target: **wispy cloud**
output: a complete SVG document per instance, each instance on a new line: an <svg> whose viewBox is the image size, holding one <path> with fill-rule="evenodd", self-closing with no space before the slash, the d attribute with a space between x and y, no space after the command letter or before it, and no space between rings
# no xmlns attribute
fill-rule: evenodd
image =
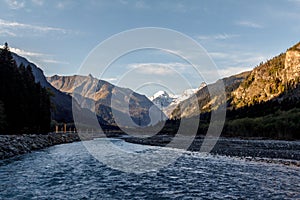
<svg viewBox="0 0 300 200"><path fill-rule="evenodd" d="M53 59L53 55L46 54L42 53L29 51L22 49L11 47L10 46L10 51L28 59L34 62L36 62L36 64L42 63L45 64L49 63L52 64L70 64L67 62L61 61ZM0 45L0 48L3 48L3 45Z"/></svg>
<svg viewBox="0 0 300 200"><path fill-rule="evenodd" d="M10 31L6 30L0 30L0 36L7 37L8 36L12 37L16 37L17 35L14 33Z"/></svg>
<svg viewBox="0 0 300 200"><path fill-rule="evenodd" d="M127 5L128 3L128 1L126 0L119 0L119 4L120 3L124 5Z"/></svg>
<svg viewBox="0 0 300 200"><path fill-rule="evenodd" d="M31 2L35 5L42 6L44 4L44 0L31 0Z"/></svg>
<svg viewBox="0 0 300 200"><path fill-rule="evenodd" d="M47 54L40 53L36 52L27 51L22 49L11 47L10 46L10 51L15 53L21 56L28 57L40 57L47 56ZM0 46L2 48L3 46L4 45Z"/></svg>
<svg viewBox="0 0 300 200"><path fill-rule="evenodd" d="M60 28L53 27L47 26L40 26L29 24L22 23L0 19L0 28L5 29L5 28L16 29L26 29L38 31L45 32L54 31L64 33L68 32L67 31L67 30Z"/></svg>
<svg viewBox="0 0 300 200"><path fill-rule="evenodd" d="M248 52L225 52L227 53L221 52L210 52L209 54L218 66L218 67L223 68L229 68L233 67L238 68L236 69L243 68L248 69L253 68L259 64L260 62L265 61L269 58L270 58L270 55L265 55L256 53Z"/></svg>
<svg viewBox="0 0 300 200"><path fill-rule="evenodd" d="M175 3L173 7L174 8L171 8L172 11L180 13L184 13L187 12L188 9L187 8L185 4L178 2L180 3Z"/></svg>
<svg viewBox="0 0 300 200"><path fill-rule="evenodd" d="M136 70L139 73L145 74L160 75L169 75L174 74L178 71L190 66L190 65L183 63L173 62L175 63L133 63L128 65L128 68Z"/></svg>
<svg viewBox="0 0 300 200"><path fill-rule="evenodd" d="M288 0L288 2L290 2L295 3L300 5L300 0Z"/></svg>
<svg viewBox="0 0 300 200"><path fill-rule="evenodd" d="M229 67L222 69L218 69L218 74L219 72L220 77L228 77L233 75L238 74L242 72L249 71L253 69L254 68L248 67Z"/></svg>
<svg viewBox="0 0 300 200"><path fill-rule="evenodd" d="M73 8L73 6L77 5L77 2L79 1L65 0L61 0L56 4L56 8L61 9L59 10L64 10ZM100 6L103 2L101 1L99 1ZM87 3L89 3L88 1Z"/></svg>
<svg viewBox="0 0 300 200"><path fill-rule="evenodd" d="M69 64L69 62L60 61L52 59L41 59L41 62L45 63L56 64Z"/></svg>
<svg viewBox="0 0 300 200"><path fill-rule="evenodd" d="M60 9L65 9L66 5L66 3L60 2L55 6Z"/></svg>
<svg viewBox="0 0 300 200"><path fill-rule="evenodd" d="M212 83L219 79L232 76L232 75L239 74L239 73L251 70L253 68L247 67L227 67L225 68L220 68L216 70L209 70L201 71L201 75L206 78L207 83Z"/></svg>
<svg viewBox="0 0 300 200"><path fill-rule="evenodd" d="M144 2L146 1L139 0L135 2L135 7L139 9L145 9L150 7Z"/></svg>
<svg viewBox="0 0 300 200"><path fill-rule="evenodd" d="M129 65L130 68L136 70L137 73L149 75L167 76L169 75L173 76L179 73L179 74L184 76L187 77L192 80L193 79L198 80L199 78L199 74L190 74L188 73L193 71L190 69L191 65L186 64L182 63L134 63ZM221 78L228 77L232 75L251 70L254 67L244 65L240 66L235 66L233 62L231 67L230 65L229 65L225 67L224 66L210 69L208 68L201 69L199 72L204 79L209 82L207 83L211 83ZM111 81L117 81L114 79L106 79L104 80ZM187 76L184 75L189 75Z"/></svg>
<svg viewBox="0 0 300 200"><path fill-rule="evenodd" d="M21 8L25 7L25 1L23 0L5 0L6 4L10 7L9 8L17 10L17 9L21 9Z"/></svg>
<svg viewBox="0 0 300 200"><path fill-rule="evenodd" d="M113 83L119 79L116 77L111 77L109 78L102 78L103 80Z"/></svg>
<svg viewBox="0 0 300 200"><path fill-rule="evenodd" d="M208 35L202 35L196 36L197 39L202 40L224 40L233 38L238 37L240 36L237 34L230 34L222 33L224 34Z"/></svg>
<svg viewBox="0 0 300 200"><path fill-rule="evenodd" d="M255 22L250 21L246 21L242 20L244 21L238 21L237 20L236 25L250 28L262 28L264 27L260 24Z"/></svg>

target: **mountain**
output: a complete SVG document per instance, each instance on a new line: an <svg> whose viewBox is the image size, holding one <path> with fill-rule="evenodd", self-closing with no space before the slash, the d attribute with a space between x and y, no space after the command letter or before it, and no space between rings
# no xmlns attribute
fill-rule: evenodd
<svg viewBox="0 0 300 200"><path fill-rule="evenodd" d="M82 105L80 105L75 101L74 108L79 109L85 114L84 118L87 120L93 117L93 113L87 110L96 110L98 121L102 124L114 125L116 116L113 116L113 113L117 115L118 121L124 123L120 125L125 126L132 123L128 119L126 112L128 108L124 105L129 101L129 112L133 121L137 124L145 125L158 123L158 119L149 115L150 107L153 116L160 116L160 110L149 100L143 95L138 94L129 89L116 87L108 82L96 79L91 76L72 76L66 77L54 76L46 78L42 70L33 63L28 61L27 59L14 53L13 56L18 66L22 63L26 66L30 65L36 82L40 82L41 86L48 89L52 93L51 102L54 108L51 113L52 119L58 122L73 122L72 105L72 93L75 88L83 88L80 95L84 97L84 101L81 101ZM111 104L111 101L112 93L115 101ZM74 86L75 80L78 85Z"/></svg>
<svg viewBox="0 0 300 200"><path fill-rule="evenodd" d="M286 99L299 99L300 95L298 87L300 80L300 42L283 53L263 63L261 63L250 72L246 72L219 80L215 83L209 85L211 90L217 90L218 81L223 81L225 88L227 107L229 110L242 108L262 104L271 101L282 101ZM199 115L204 112L209 112L214 109L217 109L220 104L216 104L213 102L218 102L220 96L216 95L214 99L211 99L209 94L208 87L204 87L196 92L196 94L200 110L195 109L196 105L190 98L183 101L176 107L170 116L172 118L191 117ZM212 107L213 104L216 107Z"/></svg>
<svg viewBox="0 0 300 200"><path fill-rule="evenodd" d="M192 121L194 117L200 117L200 121L197 135L205 135L210 125L211 111L216 110L225 104L227 109L225 123L221 134L224 136L249 138L252 137L291 140L300 139L300 78L300 42L283 53L265 62L261 63L251 71L218 80L217 82L209 85L196 92L197 101L194 101L190 98L180 103L173 111L170 116L171 120L168 123L169 130L176 123L178 127L180 123L180 118L185 118ZM219 88L217 88L224 83L226 99L223 93L218 92ZM209 91L215 96L211 99ZM173 128L174 133L177 128ZM200 107L200 110L195 108Z"/></svg>
<svg viewBox="0 0 300 200"><path fill-rule="evenodd" d="M257 67L253 69L251 73L247 78L232 94L232 105L237 108L253 105L259 103L268 101L278 97L292 86L299 83L300 67L300 44L298 44L289 49L285 52L264 63L262 63Z"/></svg>
<svg viewBox="0 0 300 200"><path fill-rule="evenodd" d="M198 88L184 90L182 94L173 96L174 99L172 103L170 104L173 105L177 105L184 101L185 100L189 98L193 95L194 95L200 90L206 86L206 83L204 82L202 82Z"/></svg>
<svg viewBox="0 0 300 200"><path fill-rule="evenodd" d="M18 66L22 63L26 68L29 64L31 66L33 75L34 75L35 81L36 82L40 82L41 86L50 90L52 94L51 98L51 102L54 107L51 114L52 115L52 119L57 121L60 122L71 122L73 121L72 110L72 100L71 96L59 91L48 82L42 70L35 65L35 64L30 62L25 58L17 54L13 53L12 52L13 57L16 62Z"/></svg>
<svg viewBox="0 0 300 200"><path fill-rule="evenodd" d="M154 94L154 95L149 98L156 106L164 108L169 106L176 98L175 96L171 95L170 95L165 91L159 91Z"/></svg>
<svg viewBox="0 0 300 200"><path fill-rule="evenodd" d="M197 93L197 91L201 90L202 88L206 86L206 83L203 82L198 88L192 89L188 89L183 92L183 93L179 95L175 95L169 94L165 91L159 91L149 98L157 107L162 108L164 113L165 113L169 118L175 108L182 102L189 98L193 95Z"/></svg>
<svg viewBox="0 0 300 200"><path fill-rule="evenodd" d="M223 82L225 89L226 96L228 99L231 95L231 92L235 90L246 78L250 73L251 72L244 72L239 74L224 78L220 80L219 80L215 83L207 85L202 85L198 91L196 91L195 95L198 101L194 101L190 98L192 97L185 99L186 100L180 102L169 116L172 119L178 119L184 117L188 118L189 117L197 116L201 113L205 112L209 112L211 109L216 109L216 107L212 108L212 105L217 106L219 105L215 103L222 99L222 93L215 92L215 98L211 100L209 90L210 88L210 91L217 91L221 81ZM223 103L225 102L221 102L219 103ZM199 107L199 109L195 108ZM198 105L195 104L198 103Z"/></svg>
<svg viewBox="0 0 300 200"><path fill-rule="evenodd" d="M118 121L117 125L126 126L132 125L130 118L137 124L143 125L143 126L157 123L158 119L151 118L151 114L157 116L161 116L161 112L146 96L136 93L129 89L115 86L106 81L95 78L91 75L85 76L73 75L75 76L61 76L55 75L46 79L57 89L76 98L81 104L81 106L96 112L97 115L110 124L114 124ZM128 108L129 110L129 116L128 116Z"/></svg>

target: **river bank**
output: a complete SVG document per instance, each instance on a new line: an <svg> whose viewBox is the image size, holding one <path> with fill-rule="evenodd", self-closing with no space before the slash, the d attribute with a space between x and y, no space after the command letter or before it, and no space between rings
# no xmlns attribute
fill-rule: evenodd
<svg viewBox="0 0 300 200"><path fill-rule="evenodd" d="M215 145L210 152L211 154L238 157L244 158L247 160L261 161L265 162L279 163L287 165L295 165L300 167L300 141L265 140L261 139L249 139L227 138L223 138L213 139L213 138L209 140L217 140ZM123 139L127 142L146 145L159 146L168 146L169 142L173 139L171 136L164 135L160 135L149 138L140 138L128 137ZM196 138L187 150L192 151L199 151L205 138ZM180 148L180 142L178 147L172 146L174 148ZM182 140L189 139L187 138L182 138Z"/></svg>
<svg viewBox="0 0 300 200"><path fill-rule="evenodd" d="M210 152L211 154L229 156L245 158L245 159L250 160L266 162L279 163L287 165L293 165L300 166L300 141L265 140L259 139L248 139L226 138L218 138L216 144ZM0 135L0 159L3 159L45 148L59 144L81 141L80 137L75 133L51 133L44 135L39 135L35 134L27 135ZM132 143L155 146L168 146L169 143L173 138L167 135L159 135L148 138L141 138L125 136L119 133L109 134L106 137L115 137L120 138L127 142ZM193 151L200 151L204 138L197 137L192 143L190 147L186 150ZM174 148L181 148L175 146L171 146ZM94 138L89 136L89 139ZM182 138L183 140L189 138Z"/></svg>
<svg viewBox="0 0 300 200"><path fill-rule="evenodd" d="M30 152L36 150L42 149L48 147L59 144L75 142L80 140L79 136L75 133L49 133L45 135L32 134L28 135L22 134L24 135L0 135L0 159L3 159Z"/></svg>

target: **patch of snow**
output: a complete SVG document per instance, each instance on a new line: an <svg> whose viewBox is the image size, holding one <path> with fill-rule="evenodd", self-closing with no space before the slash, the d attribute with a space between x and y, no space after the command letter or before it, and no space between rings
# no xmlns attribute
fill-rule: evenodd
<svg viewBox="0 0 300 200"><path fill-rule="evenodd" d="M185 90L182 94L178 95L169 94L165 91L159 91L149 98L158 108L162 109L164 113L168 116L168 114L182 102L185 100L186 100L191 97L192 97L192 95L196 94L196 92L200 90L206 86L206 83L203 82L198 88L190 89Z"/></svg>

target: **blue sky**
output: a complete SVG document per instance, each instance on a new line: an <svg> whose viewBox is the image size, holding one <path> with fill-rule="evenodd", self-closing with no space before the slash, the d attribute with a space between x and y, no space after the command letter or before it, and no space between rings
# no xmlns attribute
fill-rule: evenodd
<svg viewBox="0 0 300 200"><path fill-rule="evenodd" d="M101 42L113 35L129 29L145 27L161 27L176 30L192 38L205 48L218 67L220 76L228 76L254 67L261 62L274 56L284 51L289 47L300 41L300 0L267 0L263 1L229 0L148 0L79 0L75 1L67 0L53 1L39 0L0 0L0 43L7 41L13 50L34 62L49 76L56 74L65 75L77 74L80 66L91 50ZM120 59L113 64L115 68L103 78L114 83L122 74L121 68L126 69L137 66L146 66L151 69L150 64L158 69L156 75L164 77L166 72L158 67L165 66L182 67L184 62L165 53L161 53L153 50L133 53ZM196 87L201 83L201 79L192 79L192 87ZM185 88L180 88L176 93ZM189 78L188 73L185 78Z"/></svg>

